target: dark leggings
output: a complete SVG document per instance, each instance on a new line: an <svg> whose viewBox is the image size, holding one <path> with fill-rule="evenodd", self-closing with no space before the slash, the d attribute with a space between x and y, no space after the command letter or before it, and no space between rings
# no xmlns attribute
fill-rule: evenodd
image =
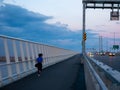
<svg viewBox="0 0 120 90"><path fill-rule="evenodd" d="M42 63L38 63L38 68L37 66L38 72L39 75L42 70Z"/></svg>

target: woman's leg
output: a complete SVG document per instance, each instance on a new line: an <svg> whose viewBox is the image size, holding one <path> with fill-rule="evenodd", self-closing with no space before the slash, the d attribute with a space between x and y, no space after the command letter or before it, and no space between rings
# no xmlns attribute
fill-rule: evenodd
<svg viewBox="0 0 120 90"><path fill-rule="evenodd" d="M40 63L40 70L42 73L42 63Z"/></svg>
<svg viewBox="0 0 120 90"><path fill-rule="evenodd" d="M40 76L41 70L41 63L39 63L38 66L38 73Z"/></svg>

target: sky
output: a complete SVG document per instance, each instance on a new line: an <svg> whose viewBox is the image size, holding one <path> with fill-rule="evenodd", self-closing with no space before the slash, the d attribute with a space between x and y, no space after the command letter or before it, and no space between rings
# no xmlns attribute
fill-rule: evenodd
<svg viewBox="0 0 120 90"><path fill-rule="evenodd" d="M30 40L38 42L42 42L47 44L54 45L59 47L73 50L82 52L81 51L81 47L82 31L82 0L0 0L0 30L0 34L24 39ZM104 47L108 46L109 45L110 48L113 43L113 37L115 36L116 44L120 44L120 29L119 31L120 25L120 21L110 21L110 14L111 10L107 10L99 9L101 10L93 9L87 9L86 12L86 29L87 35L86 48L94 48L98 49L99 35L103 37L103 41ZM91 43L94 41L96 43ZM107 46L106 43L108 44ZM115 35L114 34L115 31Z"/></svg>

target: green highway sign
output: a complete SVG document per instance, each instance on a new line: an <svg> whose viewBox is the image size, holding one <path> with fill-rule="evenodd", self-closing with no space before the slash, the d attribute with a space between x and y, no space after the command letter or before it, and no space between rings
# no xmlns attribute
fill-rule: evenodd
<svg viewBox="0 0 120 90"><path fill-rule="evenodd" d="M113 49L115 50L116 48L118 50L119 49L119 45L113 45Z"/></svg>

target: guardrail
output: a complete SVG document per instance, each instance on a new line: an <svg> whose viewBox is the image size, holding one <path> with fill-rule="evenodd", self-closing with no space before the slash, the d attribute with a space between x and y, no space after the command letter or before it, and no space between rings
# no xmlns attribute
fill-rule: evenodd
<svg viewBox="0 0 120 90"><path fill-rule="evenodd" d="M85 85L90 84L92 83L94 85L88 85L88 88L88 90L120 90L120 72L117 71L112 69L112 68L107 65L106 65L101 62L98 62L100 61L94 59L87 56L84 56L85 62L85 68L89 67L90 70L86 70L87 78L87 84ZM88 78L90 78L90 74L88 72L92 73L91 76L93 76L91 80ZM89 89L89 88L93 88L91 89Z"/></svg>
<svg viewBox="0 0 120 90"><path fill-rule="evenodd" d="M5 36L0 35L0 87L1 87L15 81L24 77L32 73L36 72L36 68L34 67L36 60L37 56L38 58L38 53L43 53L43 59L44 57L43 64L43 68L45 68L49 66L62 61L68 58L73 56L74 55L78 54L78 52L76 52L69 50L56 47L52 46L29 41Z"/></svg>
<svg viewBox="0 0 120 90"><path fill-rule="evenodd" d="M83 55L83 59L81 60L84 60L84 64L85 74L86 86L87 90L108 90L108 89L105 84L95 70L91 64L87 56L85 55Z"/></svg>
<svg viewBox="0 0 120 90"><path fill-rule="evenodd" d="M92 58L90 59L91 61L91 63L94 67L96 71L100 76L108 88L110 90L120 90L120 72L116 70L115 70L109 66L104 64L105 63L99 62L99 61Z"/></svg>

